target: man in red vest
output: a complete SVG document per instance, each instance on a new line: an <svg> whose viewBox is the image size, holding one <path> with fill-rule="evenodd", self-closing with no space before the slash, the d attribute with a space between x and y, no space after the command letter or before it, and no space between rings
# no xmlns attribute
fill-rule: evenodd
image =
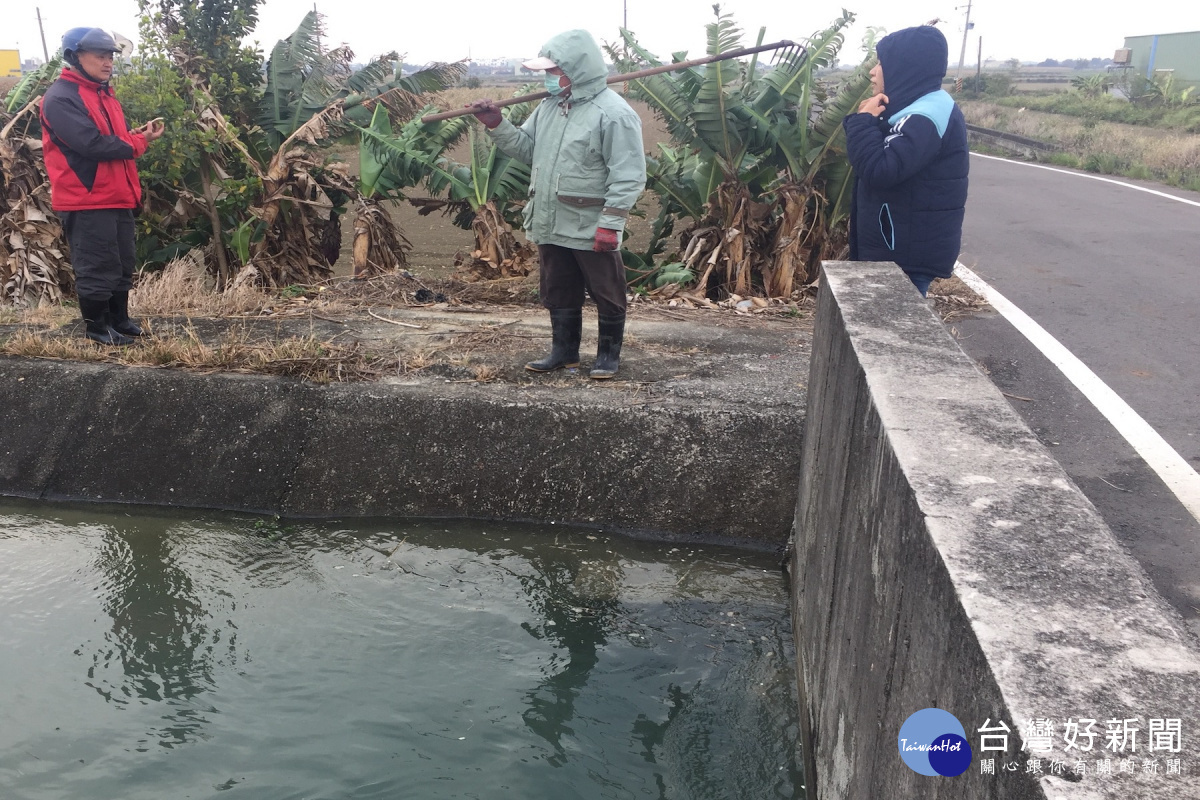
<svg viewBox="0 0 1200 800"><path fill-rule="evenodd" d="M161 118L130 131L122 108L109 85L115 53L121 52L112 36L98 28L73 28L62 37L63 56L69 65L45 94L41 107L44 158L51 188L52 206L60 218L69 244L81 313L86 325L86 338L108 346L129 344L143 331L127 314L135 258L134 212L140 207L142 193L134 159L145 152L149 143L160 137L166 129Z"/></svg>

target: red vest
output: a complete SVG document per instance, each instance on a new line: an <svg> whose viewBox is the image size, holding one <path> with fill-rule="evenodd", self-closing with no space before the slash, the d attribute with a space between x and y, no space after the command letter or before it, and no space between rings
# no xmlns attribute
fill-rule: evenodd
<svg viewBox="0 0 1200 800"><path fill-rule="evenodd" d="M145 152L147 145L145 136L129 131L121 106L108 85L95 83L77 71L67 68L48 90L42 100L43 154L51 189L52 207L59 211L134 208L140 206L141 188L134 159Z"/></svg>

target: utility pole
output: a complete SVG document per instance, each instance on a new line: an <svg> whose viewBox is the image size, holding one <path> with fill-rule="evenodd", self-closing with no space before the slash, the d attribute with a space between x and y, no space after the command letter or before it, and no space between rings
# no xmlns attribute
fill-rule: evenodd
<svg viewBox="0 0 1200 800"><path fill-rule="evenodd" d="M977 80L975 88L977 92L981 91L981 86L982 52L982 38L981 35L978 39L977 72Z"/></svg>
<svg viewBox="0 0 1200 800"><path fill-rule="evenodd" d="M40 7L37 7L36 10L44 56L45 63L49 63L48 49L47 49L41 15L40 14Z"/></svg>
<svg viewBox="0 0 1200 800"><path fill-rule="evenodd" d="M628 21L627 6L628 0L623 0L623 28L628 29Z"/></svg>
<svg viewBox="0 0 1200 800"><path fill-rule="evenodd" d="M971 27L970 20L970 16L972 5L972 0L968 0L961 51L960 52L960 59L956 76L956 81L961 80L965 57L968 33Z"/></svg>

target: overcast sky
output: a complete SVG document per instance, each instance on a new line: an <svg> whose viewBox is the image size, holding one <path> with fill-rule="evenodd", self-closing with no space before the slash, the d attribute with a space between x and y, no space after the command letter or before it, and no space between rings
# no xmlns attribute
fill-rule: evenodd
<svg viewBox="0 0 1200 800"><path fill-rule="evenodd" d="M685 48L693 58L704 54L704 24L713 19L710 0L600 0L585 3L539 0L505 3L481 0L418 3L389 0L321 0L317 8L325 17L330 42L349 44L361 60L393 49L406 54L410 63L467 58L532 57L546 39L565 29L586 28L601 41L616 39L627 4L628 24L646 47L660 55ZM985 0L973 4L965 63L974 64L980 36L985 60L1111 57L1126 36L1200 30L1200 3L1195 0L1141 0L1110 5L1102 12L1074 0ZM846 6L858 16L842 50L842 62L856 61L861 55L861 41L867 25L893 30L941 18L939 26L950 42L951 72L959 61L966 7L941 0L848 0ZM745 44L752 44L760 26L767 26L767 42L782 39L802 40L840 16L842 3L817 0L803 3L774 0L728 0L721 5L743 27ZM116 31L137 41L137 0L45 0L40 5L48 49L53 53L64 31L74 26L94 26ZM310 0L270 0L260 7L260 20L254 38L265 51L291 32L314 3ZM23 58L42 54L34 3L11 3L0 36L0 49L19 48Z"/></svg>

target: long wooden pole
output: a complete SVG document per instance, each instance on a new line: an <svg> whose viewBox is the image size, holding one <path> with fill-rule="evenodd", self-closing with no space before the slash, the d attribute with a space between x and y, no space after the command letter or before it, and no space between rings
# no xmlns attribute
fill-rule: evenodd
<svg viewBox="0 0 1200 800"><path fill-rule="evenodd" d="M743 48L716 55L669 64L628 73L619 73L608 77L606 83L610 85L701 65L740 57L766 51L792 47L799 48L798 44L789 40L782 40L775 43L748 48ZM428 115L421 118L421 122L425 124L473 114L473 110L468 107L460 109ZM493 102L494 106L498 108L546 98L551 96L547 90L535 93Z"/></svg>

